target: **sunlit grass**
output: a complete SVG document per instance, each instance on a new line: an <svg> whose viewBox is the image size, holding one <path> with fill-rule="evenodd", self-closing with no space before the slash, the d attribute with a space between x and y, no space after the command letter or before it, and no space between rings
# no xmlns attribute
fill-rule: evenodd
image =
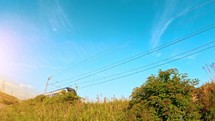
<svg viewBox="0 0 215 121"><path fill-rule="evenodd" d="M10 121L30 120L37 121L90 121L124 121L128 119L128 116L127 116L125 111L128 105L129 101L124 99L113 99L109 100L105 99L101 103L100 98L98 101L92 102L88 102L76 101L73 103L63 102L65 103L58 103L46 104L42 102L35 102L31 100L25 101L21 103L8 107L1 111L0 110L0 114L1 120Z"/></svg>
<svg viewBox="0 0 215 121"><path fill-rule="evenodd" d="M19 102L19 100L15 97L14 97L2 92L0 92L0 103L5 104L7 105L12 104Z"/></svg>

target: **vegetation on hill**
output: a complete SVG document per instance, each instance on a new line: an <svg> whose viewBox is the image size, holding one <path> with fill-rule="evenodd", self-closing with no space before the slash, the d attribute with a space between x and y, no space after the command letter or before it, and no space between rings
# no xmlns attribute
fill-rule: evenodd
<svg viewBox="0 0 215 121"><path fill-rule="evenodd" d="M131 113L133 119L138 120L144 119L145 120L167 121L167 120L171 121L172 120L198 120L200 117L199 111L197 105L197 104L192 98L194 94L195 85L198 84L198 80L194 79L195 80L188 79L186 74L179 74L179 72L175 69L169 69L171 70L163 71L159 71L159 72L158 76L153 75L149 77L148 77L147 81L143 85L138 88L135 88L131 96L131 100L129 106L129 110Z"/></svg>
<svg viewBox="0 0 215 121"><path fill-rule="evenodd" d="M66 93L67 92L62 92L57 95L53 97L47 97L43 95L40 95L33 99L30 99L3 109L0 113L1 120L18 121L26 120L39 121L50 121L54 120L65 121L95 121L149 121L153 120L160 121L169 121L173 120L186 121L195 121L199 120L206 121L211 121L215 120L215 83L211 82L203 85L197 88L196 86L199 80L195 79L189 79L187 74L183 74L179 73L177 69L170 69L166 71L159 71L158 75L153 75L149 76L145 83L139 87L135 88L131 95L131 99L114 99L110 100L104 99L104 101L90 102L83 101L79 96L72 92Z"/></svg>
<svg viewBox="0 0 215 121"><path fill-rule="evenodd" d="M105 102L89 102L85 103L81 101L79 97L68 92L69 93L63 93L53 97L47 97L43 95L40 95L33 99L27 100L23 102L7 108L3 111L1 112L0 110L0 115L1 119L7 121L7 120L16 121L28 120L37 121L89 121L87 120L94 121L105 121L103 120L118 121L123 120L127 118L125 112L124 114L124 109L128 106L128 101L121 99L112 99L111 101L105 100L103 101Z"/></svg>
<svg viewBox="0 0 215 121"><path fill-rule="evenodd" d="M207 121L215 120L215 83L213 82L209 83L207 83L202 86L201 87L196 89L196 93L195 98L196 96L196 100L198 103L199 104L198 107L200 107L200 114L202 115L201 119Z"/></svg>
<svg viewBox="0 0 215 121"><path fill-rule="evenodd" d="M0 92L0 103L8 105L17 103L20 101L15 97L14 97L2 92Z"/></svg>

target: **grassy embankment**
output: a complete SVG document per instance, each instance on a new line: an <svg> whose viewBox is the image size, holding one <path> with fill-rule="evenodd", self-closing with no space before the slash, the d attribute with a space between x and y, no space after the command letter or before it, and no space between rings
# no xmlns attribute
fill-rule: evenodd
<svg viewBox="0 0 215 121"><path fill-rule="evenodd" d="M56 99L49 99L43 100L43 101L39 99L33 99L21 102L21 103L10 106L6 108L2 111L0 111L0 114L1 120L10 121L23 121L27 120L34 121L69 121L67 120L75 121L117 121L124 120L128 119L128 118L125 111L128 105L129 101L128 101L124 99L112 99L109 101L105 100L104 102L96 101L98 102L83 102L79 100L73 101L74 102L62 101L60 102L55 100ZM56 101L50 101L52 100Z"/></svg>
<svg viewBox="0 0 215 121"><path fill-rule="evenodd" d="M0 103L6 105L14 104L19 102L19 100L15 97L9 95L2 92L0 92Z"/></svg>

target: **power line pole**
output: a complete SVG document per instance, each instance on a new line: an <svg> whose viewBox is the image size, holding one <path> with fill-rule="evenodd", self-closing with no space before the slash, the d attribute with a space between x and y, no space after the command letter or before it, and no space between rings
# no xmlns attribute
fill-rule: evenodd
<svg viewBox="0 0 215 121"><path fill-rule="evenodd" d="M49 78L47 79L45 88L44 95L46 93L49 83L49 82L52 78L52 76L50 76L51 77L47 77Z"/></svg>

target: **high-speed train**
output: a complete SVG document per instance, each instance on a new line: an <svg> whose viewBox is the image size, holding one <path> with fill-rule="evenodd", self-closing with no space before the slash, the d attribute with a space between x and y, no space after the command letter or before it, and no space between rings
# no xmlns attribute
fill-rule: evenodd
<svg viewBox="0 0 215 121"><path fill-rule="evenodd" d="M48 92L43 95L47 96L51 96L49 97L54 96L58 94L63 91L65 91L67 93L68 92L72 92L76 95L77 95L76 91L72 88L70 87L67 87L63 88L49 92Z"/></svg>

